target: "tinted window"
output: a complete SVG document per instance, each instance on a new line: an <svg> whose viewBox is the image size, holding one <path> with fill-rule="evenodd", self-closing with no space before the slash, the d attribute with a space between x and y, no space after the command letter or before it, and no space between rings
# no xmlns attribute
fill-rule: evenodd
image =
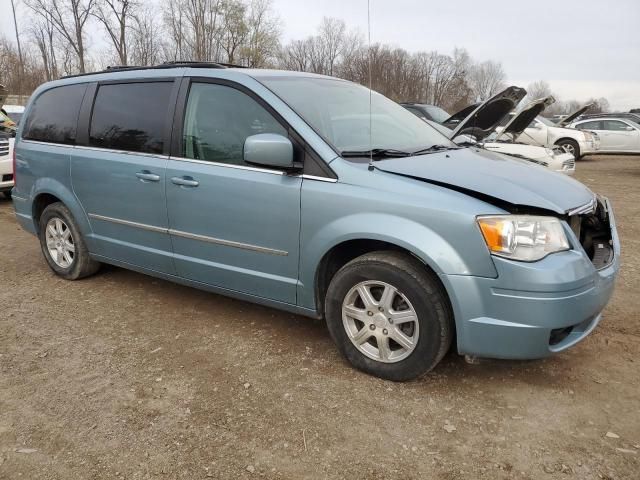
<svg viewBox="0 0 640 480"><path fill-rule="evenodd" d="M432 120L426 116L424 112L419 109L418 108L405 106L405 108L415 115L424 120Z"/></svg>
<svg viewBox="0 0 640 480"><path fill-rule="evenodd" d="M153 153L159 154L163 152L164 129L169 116L168 108L173 82L150 82L148 83L137 83L101 85L98 90L93 108L89 142L91 146L119 150Z"/></svg>
<svg viewBox="0 0 640 480"><path fill-rule="evenodd" d="M245 139L252 135L263 133L273 133L287 136L287 131L271 114L251 97L232 87L214 84L200 84L196 83L191 86L186 109L183 136L183 157L233 164L243 164L243 150Z"/></svg>
<svg viewBox="0 0 640 480"><path fill-rule="evenodd" d="M628 125L623 122L622 122L615 120L604 120L604 130L617 131L625 131L628 126Z"/></svg>
<svg viewBox="0 0 640 480"><path fill-rule="evenodd" d="M586 122L576 125L576 128L583 130L602 130L602 122L600 121L589 121L591 122Z"/></svg>
<svg viewBox="0 0 640 480"><path fill-rule="evenodd" d="M54 143L71 144L75 143L77 121L80 107L87 85L83 84L77 84L53 88L42 93L34 102L31 108L24 127L23 138Z"/></svg>

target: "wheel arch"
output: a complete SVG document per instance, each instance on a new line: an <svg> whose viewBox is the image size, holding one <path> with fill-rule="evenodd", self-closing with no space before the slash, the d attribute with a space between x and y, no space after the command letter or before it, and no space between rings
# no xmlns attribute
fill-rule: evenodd
<svg viewBox="0 0 640 480"><path fill-rule="evenodd" d="M69 209L82 233L85 234L92 231L86 215L82 207L76 197L70 189L63 184L52 178L42 178L34 184L32 191L31 213L36 234L39 232L39 220L42 213L47 206L56 202L61 202Z"/></svg>

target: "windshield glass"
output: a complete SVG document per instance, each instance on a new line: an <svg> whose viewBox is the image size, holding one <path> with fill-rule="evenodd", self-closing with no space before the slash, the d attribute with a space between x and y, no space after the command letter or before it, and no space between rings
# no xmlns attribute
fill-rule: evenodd
<svg viewBox="0 0 640 480"><path fill-rule="evenodd" d="M537 119L539 121L544 124L544 125L553 127L557 126L555 123L548 119L544 117L540 116L538 116Z"/></svg>
<svg viewBox="0 0 640 480"><path fill-rule="evenodd" d="M365 151L371 149L398 150L411 152L437 145L456 147L453 143L425 122L398 104L376 92L371 94L371 119L369 89L357 84L336 79L308 77L286 77L266 76L257 78L283 100L339 152L352 151Z"/></svg>
<svg viewBox="0 0 640 480"><path fill-rule="evenodd" d="M433 120L439 123L442 123L450 117L450 114L441 108L436 106L431 105L427 105L423 107L429 113Z"/></svg>

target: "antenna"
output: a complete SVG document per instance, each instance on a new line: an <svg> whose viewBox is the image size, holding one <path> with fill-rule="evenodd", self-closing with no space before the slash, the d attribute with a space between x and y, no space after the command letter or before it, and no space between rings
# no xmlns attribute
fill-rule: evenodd
<svg viewBox="0 0 640 480"><path fill-rule="evenodd" d="M367 23L368 45L368 60L369 94L369 146L370 158L368 168L369 172L374 170L373 160L372 131L372 84L371 61L371 33L370 10L370 0L367 0Z"/></svg>

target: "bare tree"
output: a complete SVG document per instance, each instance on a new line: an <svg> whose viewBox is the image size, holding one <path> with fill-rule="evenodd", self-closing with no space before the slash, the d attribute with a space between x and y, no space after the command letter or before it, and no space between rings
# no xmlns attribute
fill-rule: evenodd
<svg viewBox="0 0 640 480"><path fill-rule="evenodd" d="M99 0L93 12L94 16L103 26L116 52L120 65L127 66L129 61L128 49L130 24L139 5L136 0Z"/></svg>
<svg viewBox="0 0 640 480"><path fill-rule="evenodd" d="M93 10L95 4L95 0L27 0L26 4L30 8L38 15L45 17L49 16L53 25L60 35L75 54L77 62L78 71L81 73L86 73L86 61L85 28L88 20ZM69 62L71 58L66 58L65 65Z"/></svg>
<svg viewBox="0 0 640 480"><path fill-rule="evenodd" d="M505 88L506 75L500 63L492 61L486 61L481 63L471 66L468 77L469 86L475 101L481 101L486 100Z"/></svg>
<svg viewBox="0 0 640 480"><path fill-rule="evenodd" d="M527 86L527 100L534 100L552 95L554 95L548 83L544 80L540 80L532 83Z"/></svg>
<svg viewBox="0 0 640 480"><path fill-rule="evenodd" d="M222 49L226 52L227 62L233 64L236 59L236 54L246 40L249 33L248 26L246 20L246 12L247 8L245 4L239 0L227 0L222 6L222 12L223 16L221 40Z"/></svg>
<svg viewBox="0 0 640 480"><path fill-rule="evenodd" d="M39 52L47 81L59 78L56 48L56 30L49 15L35 19L30 28L31 36Z"/></svg>
<svg viewBox="0 0 640 480"><path fill-rule="evenodd" d="M271 6L271 0L251 0L248 10L246 19L248 31L247 40L243 49L243 56L247 66L256 68L265 66L271 59L275 58L279 48L280 28L280 20L273 12Z"/></svg>
<svg viewBox="0 0 640 480"><path fill-rule="evenodd" d="M133 23L130 28L132 29L129 54L132 64L141 66L156 65L162 61L164 47L162 26L156 17L154 7L147 7L145 8L140 8L133 18Z"/></svg>

